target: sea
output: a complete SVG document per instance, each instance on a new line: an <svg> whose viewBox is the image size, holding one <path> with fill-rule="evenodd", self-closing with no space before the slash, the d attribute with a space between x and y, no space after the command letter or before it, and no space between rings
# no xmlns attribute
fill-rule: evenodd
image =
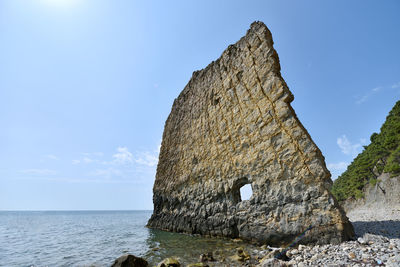
<svg viewBox="0 0 400 267"><path fill-rule="evenodd" d="M228 250L238 246L231 239L209 238L185 234L174 233L146 228L146 224L153 211L0 211L0 266L19 266L26 267L53 266L111 266L115 259L124 254L131 254L144 258L153 266L168 257L175 256L184 264L197 262L200 254L220 250Z"/></svg>

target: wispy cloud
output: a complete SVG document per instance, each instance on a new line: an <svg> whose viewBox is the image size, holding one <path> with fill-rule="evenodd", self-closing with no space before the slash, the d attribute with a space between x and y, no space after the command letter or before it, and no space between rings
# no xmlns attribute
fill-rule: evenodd
<svg viewBox="0 0 400 267"><path fill-rule="evenodd" d="M17 171L20 175L15 178L22 179L26 179L45 180L57 182L90 183L90 182L101 183L130 183L139 185L144 184L152 180L155 176L160 146L155 149L132 152L125 146L120 146L116 148L115 152L107 155L102 152L90 152L80 153L80 156L71 160L72 164L77 165L75 171L80 171L80 175L75 174L73 178L60 176L60 171L46 168L37 168L25 169ZM60 160L56 155L42 155L42 160Z"/></svg>
<svg viewBox="0 0 400 267"><path fill-rule="evenodd" d="M347 167L350 164L347 162L340 162L336 163L328 163L327 168L331 171L344 171Z"/></svg>
<svg viewBox="0 0 400 267"><path fill-rule="evenodd" d="M110 165L110 168L102 169L98 169L91 173L91 175L104 177L109 178L116 177L122 179L133 179L137 181L143 181L148 180L149 177L153 178L156 171L156 167L158 160L160 145L154 150L142 151L133 153L129 151L128 147L118 147L116 152L112 156L112 161L104 161L102 165Z"/></svg>
<svg viewBox="0 0 400 267"><path fill-rule="evenodd" d="M85 152L81 154L88 157L100 157L104 155L104 153L102 152Z"/></svg>
<svg viewBox="0 0 400 267"><path fill-rule="evenodd" d="M156 149L135 152L131 152L128 147L124 146L117 147L115 152L108 158L100 159L99 156L106 156L102 153L82 153L82 158L73 160L72 163L77 164L87 165L85 168L92 166L93 170L86 170L86 176L93 177L97 177L97 179L112 180L119 180L124 181L135 180L137 184L146 181L155 176L156 168L160 148L160 144Z"/></svg>
<svg viewBox="0 0 400 267"><path fill-rule="evenodd" d="M360 97L358 97L357 101L356 99L356 104L360 105L361 104L365 102L369 96L367 93L366 95L364 95Z"/></svg>
<svg viewBox="0 0 400 267"><path fill-rule="evenodd" d="M135 162L139 164L145 165L151 167L156 166L158 162L158 153L154 153L144 152L136 158L135 157Z"/></svg>
<svg viewBox="0 0 400 267"><path fill-rule="evenodd" d="M47 155L42 155L40 158L40 162L44 162L42 163L46 162L51 161L56 161L60 160L60 158L53 154L45 154Z"/></svg>
<svg viewBox="0 0 400 267"><path fill-rule="evenodd" d="M84 157L82 160L83 163L91 163L95 161L95 160L92 159L88 157Z"/></svg>
<svg viewBox="0 0 400 267"><path fill-rule="evenodd" d="M57 174L57 171L48 169L27 169L19 171L21 173L31 175L53 175Z"/></svg>
<svg viewBox="0 0 400 267"><path fill-rule="evenodd" d="M399 88L400 86L400 82L398 82L394 84L390 87L394 89L396 88Z"/></svg>
<svg viewBox="0 0 400 267"><path fill-rule="evenodd" d="M343 154L355 156L361 151L362 146L366 144L367 143L366 139L360 139L358 143L351 143L348 139L346 135L342 135L342 136L337 138L337 143Z"/></svg>
<svg viewBox="0 0 400 267"><path fill-rule="evenodd" d="M153 167L157 165L159 152L160 148L160 144L155 150L141 151L133 153L129 151L130 150L126 147L118 147L116 153L112 155L112 160L110 161L103 161L102 163L106 165L112 164L113 165L136 165L134 164L144 165L149 167Z"/></svg>
<svg viewBox="0 0 400 267"><path fill-rule="evenodd" d="M156 149L152 151L147 151L139 153L135 156L135 162L138 164L145 165L149 167L153 167L157 165L160 151L161 147L161 140L160 142Z"/></svg>
<svg viewBox="0 0 400 267"><path fill-rule="evenodd" d="M72 160L72 164L78 164L83 163L87 164L96 162L100 162L100 160L98 158L103 156L105 154L102 152L89 152L91 153L86 152L81 154L84 156L80 159L76 159Z"/></svg>
<svg viewBox="0 0 400 267"><path fill-rule="evenodd" d="M59 159L56 155L50 154L46 155L45 154L44 158L52 160L59 160Z"/></svg>
<svg viewBox="0 0 400 267"><path fill-rule="evenodd" d="M328 168L332 175L332 179L335 180L340 174L344 172L349 164L348 162L339 162L335 163L329 163L327 164L327 168Z"/></svg>
<svg viewBox="0 0 400 267"><path fill-rule="evenodd" d="M370 90L365 94L361 96L356 97L356 104L360 105L361 104L365 102L373 95L377 93L383 89L383 88L381 85Z"/></svg>
<svg viewBox="0 0 400 267"><path fill-rule="evenodd" d="M123 176L123 172L121 170L113 168L109 168L105 169L97 169L89 173L90 176L98 176L108 178L112 178L118 176Z"/></svg>
<svg viewBox="0 0 400 267"><path fill-rule="evenodd" d="M134 160L133 155L128 149L127 147L118 147L117 149L117 153L113 154L112 156L113 160L112 162L116 164L118 164L125 165L123 164L133 163Z"/></svg>
<svg viewBox="0 0 400 267"><path fill-rule="evenodd" d="M95 162L99 161L98 160L89 158L90 157L83 157L83 158L78 160L76 159L72 160L72 164L76 165L77 164L83 163L87 164Z"/></svg>
<svg viewBox="0 0 400 267"><path fill-rule="evenodd" d="M367 101L376 94L377 94L383 91L388 91L391 89L393 89L400 88L400 81L395 83L390 86L378 86L374 88L371 89L364 94L362 95L355 96L356 100L355 103L358 105L360 105Z"/></svg>
<svg viewBox="0 0 400 267"><path fill-rule="evenodd" d="M143 184L143 180L131 179L104 179L104 177L100 177L100 176L97 178L93 177L87 178L74 178L64 177L50 176L52 177L46 176L40 176L34 178L35 181L39 180L44 181L54 182L71 183L88 183L93 184L91 183L108 184L132 184L139 185ZM17 177L14 179L21 180L32 180L32 177L28 177L24 176L25 177Z"/></svg>

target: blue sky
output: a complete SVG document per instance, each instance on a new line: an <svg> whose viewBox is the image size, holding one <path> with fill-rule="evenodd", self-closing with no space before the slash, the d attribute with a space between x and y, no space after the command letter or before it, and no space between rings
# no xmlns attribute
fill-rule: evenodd
<svg viewBox="0 0 400 267"><path fill-rule="evenodd" d="M90 0L0 0L0 210L143 209L152 209L152 189L163 127L173 102L190 78L193 71L201 69L220 56L226 47L240 39L254 20L262 20L271 30L282 67L282 75L296 98L292 104L299 118L321 150L334 177L340 174L368 141L371 134L378 131L388 112L400 97L400 1L166 1Z"/></svg>

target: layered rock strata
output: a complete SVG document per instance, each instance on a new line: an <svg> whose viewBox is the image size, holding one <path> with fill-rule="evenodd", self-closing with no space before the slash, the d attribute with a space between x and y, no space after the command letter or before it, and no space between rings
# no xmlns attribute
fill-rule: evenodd
<svg viewBox="0 0 400 267"><path fill-rule="evenodd" d="M353 236L353 227L328 190L332 182L322 154L298 119L290 104L294 99L281 75L278 55L274 49L271 33L262 22L254 22L245 36L225 50L220 58L210 64L203 70L194 72L189 82L174 103L165 125L153 193L154 212L148 223L149 227L173 231L215 236L237 237L274 245L281 245L293 243L338 243ZM253 194L249 200L241 201L240 188L246 184L251 184Z"/></svg>

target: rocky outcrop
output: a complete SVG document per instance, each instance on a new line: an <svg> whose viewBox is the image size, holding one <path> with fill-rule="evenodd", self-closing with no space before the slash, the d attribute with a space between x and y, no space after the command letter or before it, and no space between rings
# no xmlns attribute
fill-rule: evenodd
<svg viewBox="0 0 400 267"><path fill-rule="evenodd" d="M363 198L357 199L352 198L348 199L341 204L347 213L356 209L363 209L367 208L369 209L384 210L396 208L400 211L400 176L392 177L387 173L383 173L378 176L376 184L368 184L364 187L363 192Z"/></svg>
<svg viewBox="0 0 400 267"><path fill-rule="evenodd" d="M149 227L172 231L217 236L236 237L276 245L282 245L294 242L303 243L338 243L353 236L353 227L328 190L332 182L322 154L298 119L290 104L294 99L281 75L278 55L274 49L271 33L262 22L254 22L246 35L235 44L228 47L219 58L200 71L194 72L191 79L174 103L165 125L153 193L154 212L148 223ZM240 188L246 184L251 184L253 194L249 200L241 201Z"/></svg>

